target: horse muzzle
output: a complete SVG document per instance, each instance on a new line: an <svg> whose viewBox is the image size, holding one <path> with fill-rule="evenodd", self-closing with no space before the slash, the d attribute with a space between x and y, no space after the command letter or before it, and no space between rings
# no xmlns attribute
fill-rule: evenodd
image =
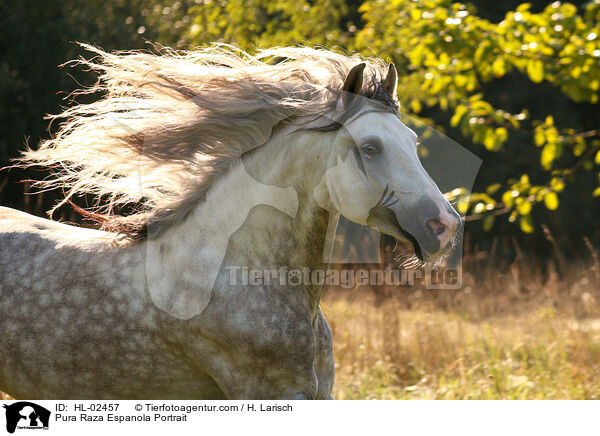
<svg viewBox="0 0 600 436"><path fill-rule="evenodd" d="M367 225L385 234L392 236L402 242L411 244L417 257L424 262L435 262L452 249L462 222L457 212L449 205L442 211L429 200L421 207L409 210L395 210L391 208L379 207L372 208L367 219Z"/></svg>

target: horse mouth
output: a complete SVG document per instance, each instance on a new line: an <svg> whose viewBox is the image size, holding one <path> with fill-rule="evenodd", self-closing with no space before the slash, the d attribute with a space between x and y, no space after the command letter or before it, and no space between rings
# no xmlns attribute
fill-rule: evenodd
<svg viewBox="0 0 600 436"><path fill-rule="evenodd" d="M398 242L405 244L410 244L415 255L421 263L425 262L422 250L415 237L400 225L394 212L390 208L375 207L370 210L367 220L367 225L379 231L379 232L392 237Z"/></svg>

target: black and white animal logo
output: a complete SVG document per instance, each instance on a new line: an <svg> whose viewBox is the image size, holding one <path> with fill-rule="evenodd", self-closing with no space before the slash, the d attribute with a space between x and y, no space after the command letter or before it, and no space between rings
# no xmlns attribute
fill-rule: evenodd
<svg viewBox="0 0 600 436"><path fill-rule="evenodd" d="M43 407L34 403L22 401L3 406L6 410L6 428L9 433L14 433L17 428L22 429L47 429L49 424L49 420L51 412Z"/></svg>

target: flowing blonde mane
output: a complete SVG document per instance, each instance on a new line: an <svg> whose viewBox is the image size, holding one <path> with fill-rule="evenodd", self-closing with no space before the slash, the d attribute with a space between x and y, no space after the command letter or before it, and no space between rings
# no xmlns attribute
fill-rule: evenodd
<svg viewBox="0 0 600 436"><path fill-rule="evenodd" d="M92 194L97 200L96 206L88 212L101 219L104 229L139 237L150 229L163 229L181 220L202 200L210 187L242 153L266 143L276 125L299 117L324 114L336 106L346 74L359 62L367 62L362 94L394 105L393 99L382 91L386 69L383 61L344 55L330 50L301 47L291 47L262 50L252 55L226 45L212 45L205 48L187 51L159 48L153 51L136 51L109 53L88 45L83 46L96 56L90 60L82 59L73 62L99 74L99 82L80 93L99 93L103 96L93 103L76 105L53 117L62 120L58 133L51 139L41 143L37 150L28 149L21 160L22 166L41 165L54 169L53 177L36 183L38 187L46 189L61 188L66 192L65 199L49 212L69 201L73 195ZM119 212L125 204L130 206L128 215Z"/></svg>

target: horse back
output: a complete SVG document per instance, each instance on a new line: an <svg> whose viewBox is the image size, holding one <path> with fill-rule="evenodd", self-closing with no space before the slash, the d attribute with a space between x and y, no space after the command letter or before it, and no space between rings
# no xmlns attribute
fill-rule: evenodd
<svg viewBox="0 0 600 436"><path fill-rule="evenodd" d="M95 255L103 253L108 256L108 252L115 253L115 237L109 233L96 230L80 228L41 218L10 208L0 207L0 295L3 299L16 292L32 295L38 291L55 289L65 283L66 278L78 275L84 277L86 269L90 273L94 263L91 261Z"/></svg>
<svg viewBox="0 0 600 436"><path fill-rule="evenodd" d="M115 238L116 235L93 229L82 228L67 224L38 217L18 210L0 206L0 236L5 237L19 235L23 235L23 237L32 237L36 235L42 238L53 239L65 243L88 240L88 241Z"/></svg>

